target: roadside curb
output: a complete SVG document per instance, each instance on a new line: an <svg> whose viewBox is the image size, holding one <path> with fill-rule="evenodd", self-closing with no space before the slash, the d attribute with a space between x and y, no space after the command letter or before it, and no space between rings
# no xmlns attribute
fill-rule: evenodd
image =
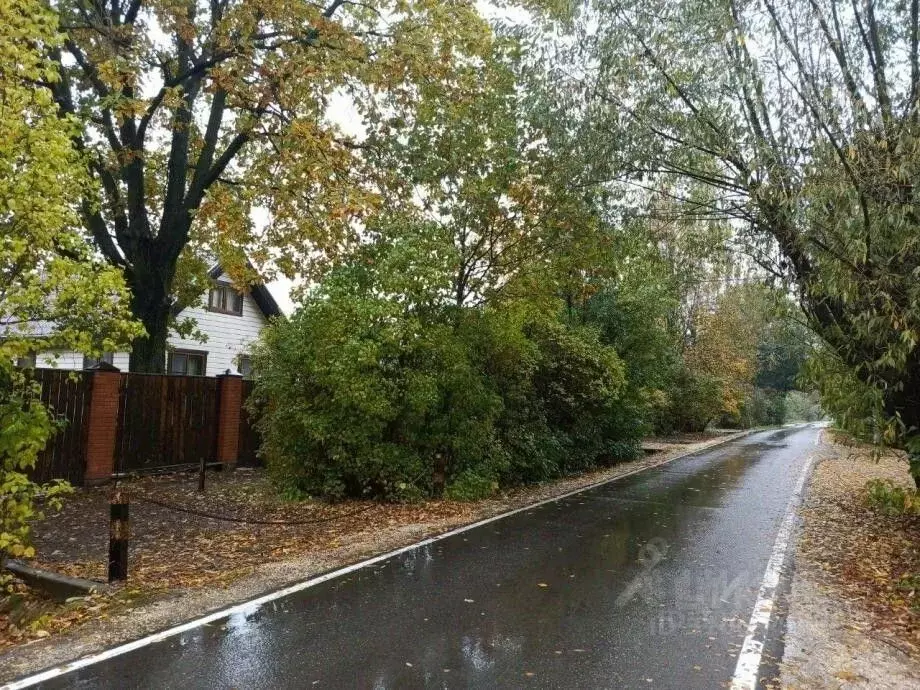
<svg viewBox="0 0 920 690"><path fill-rule="evenodd" d="M107 584L87 579L71 577L50 571L32 567L17 559L10 559L4 564L4 568L30 585L40 589L49 594L58 601L64 601L72 597L80 597L103 592L110 588Z"/></svg>
<svg viewBox="0 0 920 690"><path fill-rule="evenodd" d="M122 644L63 663L33 674L10 681L0 686L0 690L15 690L32 686L92 665L150 645L238 613L251 614L269 602L297 593L342 575L374 565L388 559L517 514L588 491L607 484L666 465L680 459L695 455L746 437L764 429L752 429L726 435L652 464L647 465L550 497L546 498L432 535L426 538L344 566L339 566L332 569L232 605L226 606L179 624Z"/></svg>

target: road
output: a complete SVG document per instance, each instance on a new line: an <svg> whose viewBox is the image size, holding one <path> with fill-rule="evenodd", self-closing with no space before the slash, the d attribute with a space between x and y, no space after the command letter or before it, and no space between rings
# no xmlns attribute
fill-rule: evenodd
<svg viewBox="0 0 920 690"><path fill-rule="evenodd" d="M816 437L813 426L758 432L741 440L444 538L264 604L48 680L41 687L143 688L715 688L728 686L775 540ZM775 652L783 622L774 620L768 649Z"/></svg>

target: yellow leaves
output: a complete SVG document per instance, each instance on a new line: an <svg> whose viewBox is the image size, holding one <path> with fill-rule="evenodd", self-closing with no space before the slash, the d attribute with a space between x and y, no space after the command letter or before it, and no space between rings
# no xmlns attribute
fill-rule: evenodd
<svg viewBox="0 0 920 690"><path fill-rule="evenodd" d="M166 108L173 109L180 106L182 98L182 88L174 87L164 89L163 104ZM148 104L143 102L143 107L146 108ZM139 110L135 115L139 114L144 111Z"/></svg>
<svg viewBox="0 0 920 690"><path fill-rule="evenodd" d="M0 5L0 45L18 45L18 52L12 53L0 50L0 71L6 108L0 110L0 209L14 212L4 225L6 241L0 249L0 264L20 267L20 272L9 276L11 287L4 292L0 311L24 322L50 317L58 310L75 320L86 317L95 318L98 312L123 315L127 300L118 272L97 265L82 235L72 229L79 226L78 201L91 186L80 156L71 144L74 122L58 118L58 110L45 91L23 81L33 64L42 72L53 69L33 47L38 42L53 43L54 35L24 34L34 30L35 18L47 14L30 0L17 0ZM86 339L76 328L66 334L63 328L48 345L65 347ZM5 347L15 347L7 338ZM41 274L33 269L42 265Z"/></svg>
<svg viewBox="0 0 920 690"><path fill-rule="evenodd" d="M724 412L737 414L750 390L757 367L756 355L759 333L764 321L764 314L758 311L756 303L749 299L742 287L727 292L716 299L712 307L701 311L695 320L696 339L687 349L686 360L690 369L715 378L721 383Z"/></svg>
<svg viewBox="0 0 920 690"><path fill-rule="evenodd" d="M34 548L30 546L25 546L22 542L20 537L10 532L2 532L0 535L0 550L13 557L32 558L35 554Z"/></svg>
<svg viewBox="0 0 920 690"><path fill-rule="evenodd" d="M0 341L0 375L8 385L0 390L0 410L5 424L0 439L0 551L23 557L35 556L28 542L30 520L38 517L33 505L36 492L42 489L52 507L67 489L64 485L37 486L23 472L34 465L36 454L44 445L53 428L43 407L31 404L28 386L11 368L11 356L36 347L34 324L43 324L40 343L47 349L70 349L89 353L117 349L141 331L128 317L129 300L120 271L100 263L79 231L78 206L91 187L81 155L73 148L74 120L61 118L47 91L29 82L35 74L53 74L54 67L36 47L54 45L53 17L42 4L28 0L11 0L0 4L0 73L4 107L0 109L0 214L4 215L4 242L0 244L0 265L7 267L5 288L0 295L0 313L20 327L5 328ZM107 76L117 77L118 67L106 64Z"/></svg>

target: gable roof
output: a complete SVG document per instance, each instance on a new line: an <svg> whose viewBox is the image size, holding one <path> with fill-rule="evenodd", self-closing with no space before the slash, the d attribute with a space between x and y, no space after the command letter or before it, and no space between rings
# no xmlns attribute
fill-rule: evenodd
<svg viewBox="0 0 920 690"><path fill-rule="evenodd" d="M266 318L284 315L276 301L264 283L258 283L250 286L250 294ZM211 279L216 280L225 272L218 263L209 270L208 274Z"/></svg>

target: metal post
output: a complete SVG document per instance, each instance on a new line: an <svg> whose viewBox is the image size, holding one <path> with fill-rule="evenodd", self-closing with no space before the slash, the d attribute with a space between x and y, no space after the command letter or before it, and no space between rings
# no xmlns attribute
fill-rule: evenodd
<svg viewBox="0 0 920 690"><path fill-rule="evenodd" d="M126 581L128 572L129 517L129 507L127 495L116 488L110 503L110 532L108 566L108 582Z"/></svg>
<svg viewBox="0 0 920 690"><path fill-rule="evenodd" d="M432 491L434 499L443 497L446 482L447 458L443 453L437 452L434 456L434 465L432 479Z"/></svg>
<svg viewBox="0 0 920 690"><path fill-rule="evenodd" d="M206 458L202 456L200 461L199 478L197 491L200 493L204 493L205 489L206 463Z"/></svg>

